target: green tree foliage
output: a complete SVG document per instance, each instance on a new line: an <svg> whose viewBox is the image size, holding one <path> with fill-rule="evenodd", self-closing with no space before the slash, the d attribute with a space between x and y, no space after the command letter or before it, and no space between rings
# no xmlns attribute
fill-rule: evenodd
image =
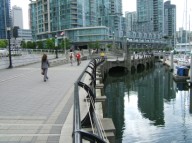
<svg viewBox="0 0 192 143"><path fill-rule="evenodd" d="M166 46L165 51L169 51L169 47L167 47Z"/></svg>
<svg viewBox="0 0 192 143"><path fill-rule="evenodd" d="M95 46L96 49L99 49L100 48L100 44L99 41L96 41Z"/></svg>
<svg viewBox="0 0 192 143"><path fill-rule="evenodd" d="M27 45L25 41L23 39L21 42L21 47L23 48L27 48Z"/></svg>
<svg viewBox="0 0 192 143"><path fill-rule="evenodd" d="M0 48L6 48L7 44L6 40L0 40Z"/></svg>
<svg viewBox="0 0 192 143"><path fill-rule="evenodd" d="M8 40L3 40L6 45L6 47L7 47L9 43Z"/></svg>
<svg viewBox="0 0 192 143"><path fill-rule="evenodd" d="M35 49L36 47L36 42L29 41L26 43L23 39L21 42L21 47L24 48Z"/></svg>
<svg viewBox="0 0 192 143"><path fill-rule="evenodd" d="M33 46L33 42L29 41L27 41L27 48L31 49L35 48Z"/></svg>
<svg viewBox="0 0 192 143"><path fill-rule="evenodd" d="M110 50L112 48L112 44L107 44L107 46Z"/></svg>
<svg viewBox="0 0 192 143"><path fill-rule="evenodd" d="M51 49L55 47L54 43L54 39L47 39L46 42L45 46L47 49Z"/></svg>
<svg viewBox="0 0 192 143"><path fill-rule="evenodd" d="M33 49L36 49L36 42L32 42Z"/></svg>
<svg viewBox="0 0 192 143"><path fill-rule="evenodd" d="M36 44L38 48L39 49L43 49L43 42L42 41L38 41L37 43L36 41Z"/></svg>
<svg viewBox="0 0 192 143"><path fill-rule="evenodd" d="M95 49L95 47L94 43L90 42L92 43L88 43L89 50L90 49Z"/></svg>
<svg viewBox="0 0 192 143"><path fill-rule="evenodd" d="M94 44L94 42L89 43L88 45L90 49L99 49L100 48L100 44L97 40Z"/></svg>
<svg viewBox="0 0 192 143"><path fill-rule="evenodd" d="M71 48L71 44L69 39L68 38L64 38L66 39L63 39L60 45L58 46L62 49L66 47L66 49L70 49Z"/></svg>

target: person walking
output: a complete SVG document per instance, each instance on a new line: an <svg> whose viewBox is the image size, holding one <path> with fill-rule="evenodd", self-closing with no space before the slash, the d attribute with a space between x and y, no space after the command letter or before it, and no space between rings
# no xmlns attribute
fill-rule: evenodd
<svg viewBox="0 0 192 143"><path fill-rule="evenodd" d="M77 63L77 65L81 65L80 64L81 55L79 51L76 55Z"/></svg>
<svg viewBox="0 0 192 143"><path fill-rule="evenodd" d="M102 51L100 54L101 59L104 60L105 60L105 53Z"/></svg>
<svg viewBox="0 0 192 143"><path fill-rule="evenodd" d="M49 62L47 58L47 55L45 54L43 54L41 62L42 75L44 75L44 79L43 77L44 81L45 83L47 79L48 81L47 71L48 73Z"/></svg>
<svg viewBox="0 0 192 143"><path fill-rule="evenodd" d="M73 60L74 54L72 50L70 50L69 56L71 65L73 65Z"/></svg>

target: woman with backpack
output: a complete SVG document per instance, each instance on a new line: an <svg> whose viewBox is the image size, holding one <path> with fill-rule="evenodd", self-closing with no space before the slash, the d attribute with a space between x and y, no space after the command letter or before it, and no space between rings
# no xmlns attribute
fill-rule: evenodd
<svg viewBox="0 0 192 143"><path fill-rule="evenodd" d="M74 54L72 50L70 50L69 57L71 65L73 65L73 60Z"/></svg>

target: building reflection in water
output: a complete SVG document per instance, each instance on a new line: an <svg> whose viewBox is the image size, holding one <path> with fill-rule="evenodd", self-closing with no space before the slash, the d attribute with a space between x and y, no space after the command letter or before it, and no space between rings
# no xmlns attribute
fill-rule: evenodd
<svg viewBox="0 0 192 143"><path fill-rule="evenodd" d="M129 75L115 76L107 76L105 83L105 95L107 96L107 100L105 106L106 111L104 116L107 117L112 118L116 128L116 143L120 143L124 140L128 139L133 142L138 140L130 137L130 136L126 137L126 124L130 125L132 123L127 123L126 118L127 118L127 114L126 110L129 110L126 104L136 104L138 112L134 109L131 109L132 115L128 115L132 118L137 114L136 112L140 113L143 118L144 119L149 121L146 129L149 126L164 127L166 122L165 119L165 111L164 106L168 104L169 105L176 100L176 94L181 90L188 90L187 86L183 83L175 83L172 79L172 75L167 67L164 67L161 63L157 63L154 69L133 75L127 74ZM133 93L137 95L137 99L135 103L130 103L134 101L133 100ZM190 89L190 103L192 102L192 93ZM192 112L192 108L190 104L190 113ZM134 120L130 120L134 122L135 124ZM139 129L139 127L136 128Z"/></svg>
<svg viewBox="0 0 192 143"><path fill-rule="evenodd" d="M192 115L192 88L190 88L190 107L189 111Z"/></svg>
<svg viewBox="0 0 192 143"><path fill-rule="evenodd" d="M111 77L109 74L105 83L105 93L107 97L107 99L105 109L106 112L104 114L105 117L112 118L116 129L116 142L118 142L120 143L122 138L124 127L125 127L124 122L124 92L127 91L127 84L131 82L128 81L128 78L124 78L127 77L121 73L120 74L112 75ZM122 75L124 76L121 76Z"/></svg>

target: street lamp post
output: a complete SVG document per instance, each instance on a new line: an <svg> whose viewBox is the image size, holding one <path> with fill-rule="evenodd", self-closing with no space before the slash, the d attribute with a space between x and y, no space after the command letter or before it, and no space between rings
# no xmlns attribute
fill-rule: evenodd
<svg viewBox="0 0 192 143"><path fill-rule="evenodd" d="M123 38L124 44L124 48L123 46L124 50L125 51L127 47L127 37L125 35Z"/></svg>
<svg viewBox="0 0 192 143"><path fill-rule="evenodd" d="M174 51L173 50L169 53L171 53L171 62L170 71L173 71L173 57Z"/></svg>
<svg viewBox="0 0 192 143"><path fill-rule="evenodd" d="M115 42L114 35L114 31L113 33L113 51L115 48Z"/></svg>
<svg viewBox="0 0 192 143"><path fill-rule="evenodd" d="M7 31L8 35L9 47L8 45L9 49L9 67L7 68L12 68L13 67L12 64L12 59L11 55L12 57L11 53L10 40L11 37L10 36L11 27L7 27Z"/></svg>
<svg viewBox="0 0 192 143"><path fill-rule="evenodd" d="M66 57L66 37L64 35L64 45L65 55Z"/></svg>
<svg viewBox="0 0 192 143"><path fill-rule="evenodd" d="M58 58L58 50L57 52L58 44L58 39L56 34L55 36L55 42L56 54L56 58Z"/></svg>

